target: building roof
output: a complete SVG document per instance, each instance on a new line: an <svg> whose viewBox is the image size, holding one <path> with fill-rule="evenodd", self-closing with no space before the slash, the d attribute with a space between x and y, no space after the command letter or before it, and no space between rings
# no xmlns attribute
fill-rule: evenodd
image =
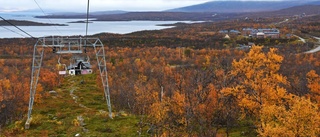
<svg viewBox="0 0 320 137"><path fill-rule="evenodd" d="M279 34L279 32L263 32L266 34Z"/></svg>
<svg viewBox="0 0 320 137"><path fill-rule="evenodd" d="M233 33L242 33L240 31L236 30L231 30L228 32Z"/></svg>
<svg viewBox="0 0 320 137"><path fill-rule="evenodd" d="M220 30L219 33L228 33L230 31L226 30Z"/></svg>
<svg viewBox="0 0 320 137"><path fill-rule="evenodd" d="M255 35L265 35L265 33L261 32L259 32Z"/></svg>

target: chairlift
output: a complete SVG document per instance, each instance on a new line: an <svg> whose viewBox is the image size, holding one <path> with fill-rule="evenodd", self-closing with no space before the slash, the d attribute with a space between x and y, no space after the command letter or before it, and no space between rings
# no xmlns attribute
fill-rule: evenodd
<svg viewBox="0 0 320 137"><path fill-rule="evenodd" d="M74 57L73 59L72 57L70 64L67 68L68 74L71 75L81 75L92 74L93 70L92 72L92 67L90 63L89 57L88 56L86 60L82 57Z"/></svg>
<svg viewBox="0 0 320 137"><path fill-rule="evenodd" d="M65 64L61 64L60 60L61 58L61 56L59 56L58 63L60 69L60 66L63 66L64 68L62 71L59 69L59 75L66 75L67 73L67 68Z"/></svg>
<svg viewBox="0 0 320 137"><path fill-rule="evenodd" d="M44 51L46 47L52 48L54 54L76 54L87 53L87 47L93 48L96 56L97 62L98 67L100 71L100 75L109 112L109 116L112 120L112 110L111 105L109 88L107 71L106 64L105 50L104 46L99 38L88 38L87 35L88 31L89 9L89 0L88 0L87 13L86 36L84 40L82 37L76 38L60 38L62 37L55 38L53 35L51 39L47 37L39 38L34 47L33 56L31 77L30 86L30 95L28 111L28 116L27 120L25 124L25 129L29 129L32 118L32 112L36 91L39 78L40 70L42 65L43 57L45 52ZM86 61L76 60L77 67L71 67L69 71L74 69L74 74L76 74L78 68L80 73L81 74L91 74L92 72L91 65L88 57ZM60 64L60 56L58 62L58 64L64 66L65 70L60 72L62 74L67 74L68 70L65 64Z"/></svg>

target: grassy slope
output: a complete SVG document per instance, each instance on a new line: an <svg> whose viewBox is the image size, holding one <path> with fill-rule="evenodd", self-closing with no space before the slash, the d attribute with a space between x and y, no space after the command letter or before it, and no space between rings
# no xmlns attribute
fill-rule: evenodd
<svg viewBox="0 0 320 137"><path fill-rule="evenodd" d="M42 100L42 104L35 104L33 111L33 120L29 130L25 130L23 129L25 121L19 121L5 129L3 135L8 136L74 136L79 133L83 136L137 136L139 118L135 116L116 116L113 120L108 117L106 102L104 98L103 91L96 86L96 75L87 75L85 76L67 77L60 88L54 89L57 91L57 95L50 95ZM80 116L84 119L82 127L78 117ZM69 91L74 91L72 96Z"/></svg>

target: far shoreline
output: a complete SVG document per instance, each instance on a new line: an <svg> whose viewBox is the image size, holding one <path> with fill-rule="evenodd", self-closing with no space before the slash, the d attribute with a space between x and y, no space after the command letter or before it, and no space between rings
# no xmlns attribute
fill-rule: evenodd
<svg viewBox="0 0 320 137"><path fill-rule="evenodd" d="M58 24L44 23L31 21L23 20L6 20L13 24L17 26L69 26L66 24ZM13 26L10 24L5 21L1 20L0 22L0 26Z"/></svg>

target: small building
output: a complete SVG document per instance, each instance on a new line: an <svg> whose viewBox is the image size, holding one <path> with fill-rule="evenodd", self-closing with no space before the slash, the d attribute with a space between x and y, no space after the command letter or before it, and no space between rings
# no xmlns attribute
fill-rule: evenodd
<svg viewBox="0 0 320 137"><path fill-rule="evenodd" d="M272 38L276 39L280 37L280 31L277 29L273 29L275 28L271 29L258 29L258 32L263 32L265 34L265 38Z"/></svg>
<svg viewBox="0 0 320 137"><path fill-rule="evenodd" d="M252 31L255 29L251 28L243 28L241 34L244 36L248 36L252 35Z"/></svg>
<svg viewBox="0 0 320 137"><path fill-rule="evenodd" d="M278 32L266 32L265 35L266 39L267 38L277 39L280 38L280 33Z"/></svg>
<svg viewBox="0 0 320 137"><path fill-rule="evenodd" d="M229 34L234 34L238 35L242 33L241 32L237 30L231 30L230 29Z"/></svg>
<svg viewBox="0 0 320 137"><path fill-rule="evenodd" d="M244 28L242 31L242 35L246 36L250 36L258 38L270 38L275 39L280 38L280 32L279 30L274 28L270 29L256 29L248 28Z"/></svg>
<svg viewBox="0 0 320 137"><path fill-rule="evenodd" d="M230 32L227 30L220 30L219 33L224 34L228 34Z"/></svg>

